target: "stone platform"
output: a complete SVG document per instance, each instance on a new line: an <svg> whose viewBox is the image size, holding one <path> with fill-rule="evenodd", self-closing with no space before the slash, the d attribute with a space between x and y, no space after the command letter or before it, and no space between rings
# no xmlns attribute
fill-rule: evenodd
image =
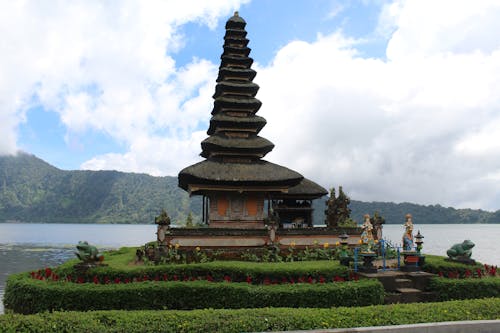
<svg viewBox="0 0 500 333"><path fill-rule="evenodd" d="M163 226L159 226L157 234L161 244L166 246L179 244L182 248L192 248L199 247L205 249L240 249L263 248L277 243L284 250L292 245L298 249L302 249L306 247L321 246L327 242L331 247L336 243L341 241L339 235L347 233L348 237L347 242L350 247L354 247L359 243L361 231L359 228L332 228L320 227L289 229L275 228L256 228L246 229L224 228L171 228Z"/></svg>

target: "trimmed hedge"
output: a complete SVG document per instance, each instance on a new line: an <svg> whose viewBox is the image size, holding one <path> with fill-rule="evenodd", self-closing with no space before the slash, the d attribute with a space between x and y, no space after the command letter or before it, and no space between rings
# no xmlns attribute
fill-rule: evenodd
<svg viewBox="0 0 500 333"><path fill-rule="evenodd" d="M477 276L477 270L481 271L481 275L485 274L483 265L479 263L475 265L469 265L461 263L444 260L448 257L437 256L433 255L426 255L425 262L422 269L427 272L437 274L443 274L443 276L447 277L451 274L453 276L457 274L461 277L466 277L469 273L473 276Z"/></svg>
<svg viewBox="0 0 500 333"><path fill-rule="evenodd" d="M461 279L431 278L428 289L437 293L437 300L443 301L465 299L470 299L490 297L500 297L500 278L492 277L485 277L487 278L476 279L478 278Z"/></svg>
<svg viewBox="0 0 500 333"><path fill-rule="evenodd" d="M229 277L232 282L245 282L249 276L256 285L267 279L280 281L284 278L288 280L292 279L297 280L302 277L318 280L322 277L327 281L331 281L336 277L347 279L349 275L349 269L335 261L321 261L278 263L259 263L235 261L215 261L215 262L192 264L175 264L152 266L129 266L125 269L121 265L93 268L84 273L76 273L72 266L65 264L53 270L62 278L69 276L75 281L77 276L88 282L92 282L95 276L99 281L119 279L121 280L147 277L148 281L166 275L171 279L175 274L181 281L184 277L193 278L200 277L204 279L209 275L216 281L223 281L225 277Z"/></svg>
<svg viewBox="0 0 500 333"><path fill-rule="evenodd" d="M0 316L0 332L7 332L139 332L216 332L220 333L231 332L303 330L316 329L394 325L448 321L500 319L500 298L487 299L433 303L424 303L385 305L351 308L312 309L278 308L227 310L215 310L211 309L187 311L112 311L44 313L26 316L9 314Z"/></svg>
<svg viewBox="0 0 500 333"><path fill-rule="evenodd" d="M5 308L15 312L25 314L57 310L72 310L79 311L113 309L135 310L152 309L181 309L226 308L287 307L312 307L357 306L383 303L384 289L377 280L364 280L338 283L312 284L252 285L245 283L218 283L203 281L181 282L154 282L150 281L125 284L79 284L63 282L49 282L32 279L23 273L10 276L7 282L4 299Z"/></svg>

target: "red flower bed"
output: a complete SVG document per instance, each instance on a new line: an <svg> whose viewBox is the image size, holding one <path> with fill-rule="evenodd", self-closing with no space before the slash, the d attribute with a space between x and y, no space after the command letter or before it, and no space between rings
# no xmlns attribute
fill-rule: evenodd
<svg viewBox="0 0 500 333"><path fill-rule="evenodd" d="M497 277L497 266L495 266L484 264L482 268L478 268L473 271L467 269L463 272L455 271L450 271L445 274L441 271L437 272L439 277L444 277L453 279L468 278L480 278L489 276L493 277Z"/></svg>
<svg viewBox="0 0 500 333"><path fill-rule="evenodd" d="M166 274L150 276L145 275L134 277L133 279L116 277L112 279L106 276L100 278L96 275L90 277L66 275L62 279L50 268L46 268L30 272L30 278L47 281L62 281L76 283L112 284L130 283L148 281L153 281L157 282L166 281L182 281L186 282L190 281L205 280L211 282L234 282L229 275L225 275L221 280L217 280L213 276L209 274L205 276L190 276L184 275L180 277L176 275L169 276ZM257 280L251 276L246 276L245 282L249 284L261 284L266 285L285 284L306 283L310 284L319 283L321 284L330 282L335 283L349 281L356 281L360 278L356 273L351 272L348 278L337 276L332 277L331 281L320 275L317 279L310 276L301 276L296 279L292 277L273 278L265 277L261 280Z"/></svg>

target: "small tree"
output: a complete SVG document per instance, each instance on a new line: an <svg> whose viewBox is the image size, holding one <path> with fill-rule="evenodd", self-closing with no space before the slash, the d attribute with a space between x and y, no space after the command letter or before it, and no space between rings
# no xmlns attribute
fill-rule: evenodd
<svg viewBox="0 0 500 333"><path fill-rule="evenodd" d="M188 228L192 228L194 226L193 221L192 213L190 211L186 219L186 227Z"/></svg>
<svg viewBox="0 0 500 333"><path fill-rule="evenodd" d="M170 225L171 221L169 216L165 209L162 209L159 216L155 217L155 224L166 225Z"/></svg>

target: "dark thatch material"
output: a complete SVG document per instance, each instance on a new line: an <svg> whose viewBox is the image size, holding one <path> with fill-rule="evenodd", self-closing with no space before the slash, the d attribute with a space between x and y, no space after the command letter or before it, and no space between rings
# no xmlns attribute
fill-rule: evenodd
<svg viewBox="0 0 500 333"><path fill-rule="evenodd" d="M324 188L316 183L306 178L304 178L299 184L288 189L288 193L284 193L273 195L273 199L299 198L302 199L316 199L328 194L328 191Z"/></svg>
<svg viewBox="0 0 500 333"><path fill-rule="evenodd" d="M210 126L207 132L208 136L214 134L217 127L226 127L247 128L254 129L256 134L265 126L266 122L264 118L259 116L249 117L238 117L228 116L220 113L213 116L210 121Z"/></svg>
<svg viewBox="0 0 500 333"><path fill-rule="evenodd" d="M247 56L248 56L251 51L252 50L248 47L236 47L228 45L229 46L224 46L224 50L223 54L226 55L235 54L246 57ZM228 39L225 40L229 40L229 37Z"/></svg>
<svg viewBox="0 0 500 333"><path fill-rule="evenodd" d="M236 41L237 39L240 44L241 42L241 40L247 40L247 41L249 40L245 38L247 34L247 32L243 29L227 29L224 38L225 41L229 39L234 38ZM237 44L235 43L233 42L233 44Z"/></svg>
<svg viewBox="0 0 500 333"><path fill-rule="evenodd" d="M216 135L212 135L204 140L201 144L203 150L209 149L230 149L236 153L240 150L272 150L274 144L268 140L264 138L259 136L255 136L248 138L230 138L223 136Z"/></svg>
<svg viewBox="0 0 500 333"><path fill-rule="evenodd" d="M255 186L292 186L298 184L304 177L298 173L285 167L262 160L251 163L223 163L218 161L206 160L183 169L179 174L179 186L185 190L188 190L188 184L208 184L219 185L242 186L246 185Z"/></svg>
<svg viewBox="0 0 500 333"><path fill-rule="evenodd" d="M221 57L221 67L227 67L236 66L242 68L250 68L253 63L253 59L249 57L244 57L225 55L223 54Z"/></svg>
<svg viewBox="0 0 500 333"><path fill-rule="evenodd" d="M247 98L250 97L254 97L257 93L259 89L258 85L252 82L237 83L237 82L222 81L216 85L216 90L213 96L214 99L224 94L229 94L229 95L237 93L240 94L245 94Z"/></svg>
<svg viewBox="0 0 500 333"><path fill-rule="evenodd" d="M241 78L241 80L246 80L251 81L255 78L256 74L256 71L252 69L235 68L231 67L223 67L219 69L219 71L218 76L216 82L220 82L224 80L229 80L230 77L232 81L236 79L234 78Z"/></svg>
<svg viewBox="0 0 500 333"><path fill-rule="evenodd" d="M239 16L238 12L235 12L233 16L226 22L225 28L226 30L233 29L244 29L246 25L246 21L242 18Z"/></svg>
<svg viewBox="0 0 500 333"><path fill-rule="evenodd" d="M242 98L218 97L214 102L214 107L212 113L213 114L219 113L221 109L228 109L232 111L240 111L251 112L256 113L260 108L262 104L261 101L255 98Z"/></svg>

